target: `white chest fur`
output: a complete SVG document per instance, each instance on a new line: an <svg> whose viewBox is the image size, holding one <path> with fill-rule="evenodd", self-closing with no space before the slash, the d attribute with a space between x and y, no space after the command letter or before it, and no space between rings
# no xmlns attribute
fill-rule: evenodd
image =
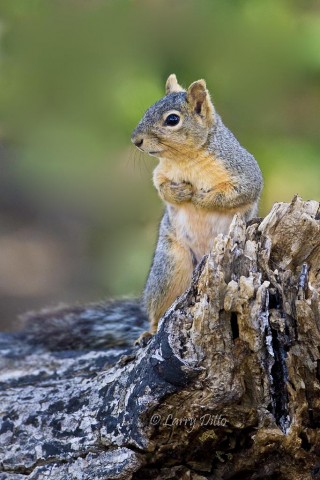
<svg viewBox="0 0 320 480"><path fill-rule="evenodd" d="M214 238L220 233L226 234L233 218L234 214L229 214L204 210L189 203L182 206L176 207L171 205L168 207L169 215L176 230L176 235L178 240L192 250L197 260L199 262L204 255L209 253L213 245Z"/></svg>

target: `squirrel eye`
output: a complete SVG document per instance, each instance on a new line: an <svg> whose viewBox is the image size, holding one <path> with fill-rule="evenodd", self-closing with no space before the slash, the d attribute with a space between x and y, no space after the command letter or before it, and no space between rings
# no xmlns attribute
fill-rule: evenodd
<svg viewBox="0 0 320 480"><path fill-rule="evenodd" d="M179 115L172 113L167 116L164 123L168 126L175 126L179 123L180 119Z"/></svg>

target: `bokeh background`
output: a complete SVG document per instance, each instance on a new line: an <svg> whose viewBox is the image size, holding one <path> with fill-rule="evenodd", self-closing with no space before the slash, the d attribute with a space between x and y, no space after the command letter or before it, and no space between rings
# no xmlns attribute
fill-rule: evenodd
<svg viewBox="0 0 320 480"><path fill-rule="evenodd" d="M240 141L259 161L264 175L265 187L261 205L261 215L266 214L274 201L289 201L296 192L305 198L320 198L320 149L319 126L320 98L320 3L310 0L239 0L233 1L188 0L0 0L0 328L14 329L16 316L24 311L63 302L83 302L118 296L139 294L149 269L162 207L151 183L151 176L157 160L138 154L130 145L130 134L146 108L163 95L165 79L173 71L184 86L201 77L206 79L217 110Z"/></svg>

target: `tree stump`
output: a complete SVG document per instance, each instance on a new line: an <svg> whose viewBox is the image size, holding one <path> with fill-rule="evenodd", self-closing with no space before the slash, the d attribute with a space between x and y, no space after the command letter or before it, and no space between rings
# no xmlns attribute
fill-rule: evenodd
<svg viewBox="0 0 320 480"><path fill-rule="evenodd" d="M292 202L275 204L266 218L254 220L247 226L235 215L228 236L219 235L210 254L196 268L190 289L177 299L161 320L158 331L145 348L133 347L133 341L146 328L147 319L138 302L129 301L40 312L29 316L22 332L0 335L0 480L51 479L59 480L186 479L320 479L320 219L318 202L295 197Z"/></svg>

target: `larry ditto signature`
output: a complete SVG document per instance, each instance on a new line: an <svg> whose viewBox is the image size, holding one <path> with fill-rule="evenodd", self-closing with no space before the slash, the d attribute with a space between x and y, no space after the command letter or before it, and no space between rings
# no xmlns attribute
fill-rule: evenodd
<svg viewBox="0 0 320 480"><path fill-rule="evenodd" d="M153 414L150 420L150 424L154 426L158 425L172 428L173 427L179 427L186 428L187 432L190 432L198 425L205 427L225 427L228 423L226 418L222 415L214 415L207 413L199 417L178 417L173 414L169 414L165 417L163 417L159 414Z"/></svg>

